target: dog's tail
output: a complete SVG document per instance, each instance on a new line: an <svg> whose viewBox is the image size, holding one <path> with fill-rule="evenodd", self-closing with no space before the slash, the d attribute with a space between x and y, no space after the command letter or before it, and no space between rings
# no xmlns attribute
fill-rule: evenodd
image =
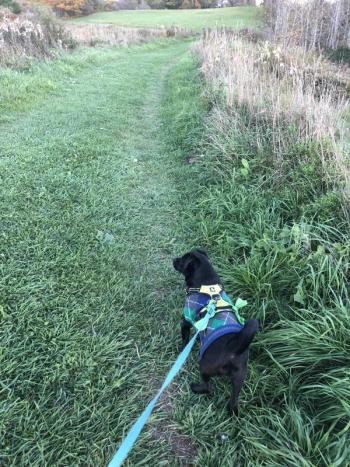
<svg viewBox="0 0 350 467"><path fill-rule="evenodd" d="M228 346L234 353L236 355L242 354L249 346L253 340L256 333L257 333L259 326L259 322L254 319L249 319L246 323L241 331L237 334L235 336L230 342L229 340Z"/></svg>

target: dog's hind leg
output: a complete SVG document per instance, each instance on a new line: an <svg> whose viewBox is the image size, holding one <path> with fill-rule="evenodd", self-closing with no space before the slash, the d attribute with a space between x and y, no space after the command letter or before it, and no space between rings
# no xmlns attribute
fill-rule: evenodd
<svg viewBox="0 0 350 467"><path fill-rule="evenodd" d="M232 391L230 401L229 399L228 408L229 414L238 416L238 401L240 392L246 375L246 368L240 368L234 370L231 374Z"/></svg>
<svg viewBox="0 0 350 467"><path fill-rule="evenodd" d="M191 384L191 388L194 393L201 394L209 394L210 392L210 386L209 382L211 377L205 374L201 374L202 382L198 383L193 383Z"/></svg>

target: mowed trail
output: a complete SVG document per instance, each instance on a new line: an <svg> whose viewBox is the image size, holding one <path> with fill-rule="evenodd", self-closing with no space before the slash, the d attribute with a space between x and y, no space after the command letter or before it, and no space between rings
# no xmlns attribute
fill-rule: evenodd
<svg viewBox="0 0 350 467"><path fill-rule="evenodd" d="M160 118L161 99L164 79L169 68L187 54L187 43L171 43L167 45L150 45L122 50L101 50L100 57L78 71L73 69L62 87L37 101L25 112L19 113L0 127L1 227L1 334L0 371L2 408L0 464L5 465L105 465L123 435L160 383L177 351L173 344L178 341L178 321L182 299L180 283L171 266L172 255L183 247L180 198L177 185L189 168L166 150ZM174 446L159 442L152 429L147 429L133 455L133 464L156 465L163 460L174 459Z"/></svg>

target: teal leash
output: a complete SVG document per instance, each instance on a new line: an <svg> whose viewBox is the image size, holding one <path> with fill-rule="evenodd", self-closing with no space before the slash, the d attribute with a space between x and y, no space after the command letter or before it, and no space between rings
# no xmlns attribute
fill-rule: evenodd
<svg viewBox="0 0 350 467"><path fill-rule="evenodd" d="M156 395L148 405L131 428L127 436L123 441L121 445L110 462L108 467L120 467L132 448L142 429L146 423L161 395L181 369L188 357L196 340L199 330L196 333L179 355L166 377L160 389Z"/></svg>
<svg viewBox="0 0 350 467"><path fill-rule="evenodd" d="M117 467L121 466L132 448L141 431L146 423L161 395L170 384L179 372L186 361L192 349L198 335L200 331L203 331L207 326L210 319L215 315L216 311L215 305L216 301L213 299L207 304L207 312L205 316L194 324L197 330L192 338L179 355L167 375L161 387L155 397L151 401L133 425L117 451L108 465L108 467Z"/></svg>

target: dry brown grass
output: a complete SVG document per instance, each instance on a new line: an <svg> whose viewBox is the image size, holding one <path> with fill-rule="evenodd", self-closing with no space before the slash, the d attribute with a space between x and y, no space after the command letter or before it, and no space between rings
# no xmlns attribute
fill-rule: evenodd
<svg viewBox="0 0 350 467"><path fill-rule="evenodd" d="M66 27L76 41L83 44L88 45L104 44L122 46L126 46L130 44L148 42L158 38L177 37L185 37L189 35L188 31L182 28L175 27L169 28L135 28L121 27L109 24L82 24L66 23Z"/></svg>
<svg viewBox="0 0 350 467"><path fill-rule="evenodd" d="M75 24L59 21L50 10L39 7L33 7L16 16L7 9L0 9L0 66L10 66L20 68L25 67L35 58L46 58L51 57L56 49L67 49L75 47L77 43L92 46L99 44L106 44L116 46L127 46L131 44L148 42L159 38L178 37L187 37L192 33L185 29L177 27L163 28L128 28L105 24Z"/></svg>
<svg viewBox="0 0 350 467"><path fill-rule="evenodd" d="M34 8L26 11L19 15L15 15L6 9L0 9L0 65L20 67L25 66L34 58L39 58L50 57L55 49L66 49L71 48L75 45L70 36L59 21L54 16L50 10L43 8Z"/></svg>
<svg viewBox="0 0 350 467"><path fill-rule="evenodd" d="M316 55L297 47L285 49L281 46L266 42L254 44L243 39L236 34L223 31L212 31L206 33L194 49L201 59L203 75L210 84L214 95L224 94L226 111L235 118L228 119L220 110L220 106L216 106L215 116L217 131L221 134L220 138L213 137L214 143L222 139L222 135L230 132L229 126L236 125L236 131L241 124L240 114L236 108L243 108L250 119L250 126L255 129L255 143L259 148L266 133L266 129L271 132L273 159L277 168L282 166L296 140L302 143L317 143L327 179L333 179L337 175L345 190L350 194L350 168L346 153L345 143L348 139L346 120L349 116L349 100L350 80L347 72ZM246 125L242 125L242 131L246 131Z"/></svg>

